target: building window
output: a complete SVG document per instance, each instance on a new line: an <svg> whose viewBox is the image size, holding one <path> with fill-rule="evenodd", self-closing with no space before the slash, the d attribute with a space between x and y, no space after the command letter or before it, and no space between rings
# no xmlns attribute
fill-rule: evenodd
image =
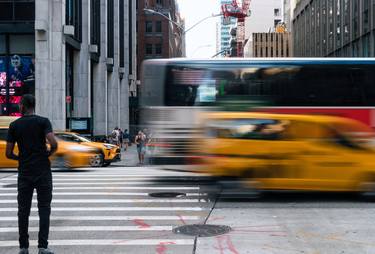
<svg viewBox="0 0 375 254"><path fill-rule="evenodd" d="M160 21L156 21L156 31L157 33L161 33L162 31L162 22Z"/></svg>
<svg viewBox="0 0 375 254"><path fill-rule="evenodd" d="M18 21L34 21L35 19L35 1L31 0L1 0L0 3L0 22Z"/></svg>
<svg viewBox="0 0 375 254"><path fill-rule="evenodd" d="M362 20L363 26L363 33L367 33L369 31L370 25L369 15L370 9L370 0L363 0L363 16L362 14L363 22Z"/></svg>
<svg viewBox="0 0 375 254"><path fill-rule="evenodd" d="M81 42L82 36L82 1L80 0L66 0L66 24L69 25L74 26L74 34L73 38L80 42Z"/></svg>
<svg viewBox="0 0 375 254"><path fill-rule="evenodd" d="M281 15L280 9L279 8L275 8L274 11L274 16L277 17Z"/></svg>
<svg viewBox="0 0 375 254"><path fill-rule="evenodd" d="M341 9L340 11L341 5L340 0L336 0L336 48L342 47L341 46Z"/></svg>
<svg viewBox="0 0 375 254"><path fill-rule="evenodd" d="M344 27L343 31L344 35L344 41L345 43L349 42L350 38L350 11L349 0L344 0Z"/></svg>
<svg viewBox="0 0 375 254"><path fill-rule="evenodd" d="M162 44L155 44L155 54L157 55L161 55L162 53Z"/></svg>
<svg viewBox="0 0 375 254"><path fill-rule="evenodd" d="M362 38L362 51L363 57L370 57L370 34L367 35Z"/></svg>
<svg viewBox="0 0 375 254"><path fill-rule="evenodd" d="M359 1L357 0L355 0L351 3L353 3L353 16L352 23L353 35L353 39L357 38L359 36L360 32L359 11Z"/></svg>
<svg viewBox="0 0 375 254"><path fill-rule="evenodd" d="M352 57L359 57L359 40L357 40L353 42L352 45Z"/></svg>
<svg viewBox="0 0 375 254"><path fill-rule="evenodd" d="M321 56L320 47L321 42L320 39L321 34L320 30L321 26L320 21L321 23L320 12L320 2L318 2L314 1L316 8L316 52L317 56Z"/></svg>
<svg viewBox="0 0 375 254"><path fill-rule="evenodd" d="M163 4L162 0L156 0L156 4L158 5L162 5Z"/></svg>
<svg viewBox="0 0 375 254"><path fill-rule="evenodd" d="M153 44L146 44L146 55L152 55L153 54L152 45Z"/></svg>
<svg viewBox="0 0 375 254"><path fill-rule="evenodd" d="M100 9L101 11L100 4L100 0L91 0L90 9L91 7L90 14L90 24L90 44L95 45L96 45L98 49L98 53L96 55L100 55L100 43L101 39L100 34L100 16L101 18Z"/></svg>
<svg viewBox="0 0 375 254"><path fill-rule="evenodd" d="M152 21L146 21L145 25L146 33L152 33L153 29L153 26Z"/></svg>
<svg viewBox="0 0 375 254"><path fill-rule="evenodd" d="M114 56L114 0L107 0L107 46L108 44L107 53L107 57L109 58L113 58Z"/></svg>
<svg viewBox="0 0 375 254"><path fill-rule="evenodd" d="M324 55L324 57L327 53L327 31L328 33L327 24L327 8L326 1L323 1L322 4L322 16L321 14L322 24L323 34L321 39L322 43L322 55Z"/></svg>

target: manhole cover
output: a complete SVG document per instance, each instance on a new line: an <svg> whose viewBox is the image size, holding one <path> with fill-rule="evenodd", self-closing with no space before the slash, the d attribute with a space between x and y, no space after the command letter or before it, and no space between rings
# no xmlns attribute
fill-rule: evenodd
<svg viewBox="0 0 375 254"><path fill-rule="evenodd" d="M3 185L4 188L13 188L17 187L17 184L6 184L8 185Z"/></svg>
<svg viewBox="0 0 375 254"><path fill-rule="evenodd" d="M185 193L173 192L158 192L156 193L149 193L149 196L157 198L174 198L186 196L186 194Z"/></svg>
<svg viewBox="0 0 375 254"><path fill-rule="evenodd" d="M180 234L199 237L210 237L225 234L231 231L231 227L223 225L216 225L198 224L195 224L191 225L186 225L172 229L175 234Z"/></svg>

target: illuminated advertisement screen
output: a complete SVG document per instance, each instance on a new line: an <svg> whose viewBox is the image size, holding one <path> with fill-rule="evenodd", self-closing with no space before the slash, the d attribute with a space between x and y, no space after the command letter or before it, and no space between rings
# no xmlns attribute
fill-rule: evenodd
<svg viewBox="0 0 375 254"><path fill-rule="evenodd" d="M22 95L27 93L34 94L35 92L35 66L33 60L31 56L26 56L15 55L7 57L4 56L0 57L0 106L1 108L0 115L6 115L19 116L20 114L18 105L21 99Z"/></svg>

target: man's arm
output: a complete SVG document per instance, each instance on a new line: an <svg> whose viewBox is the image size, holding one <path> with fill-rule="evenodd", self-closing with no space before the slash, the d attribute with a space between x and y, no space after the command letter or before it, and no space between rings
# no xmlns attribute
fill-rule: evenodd
<svg viewBox="0 0 375 254"><path fill-rule="evenodd" d="M15 143L9 142L7 142L6 145L6 157L9 159L13 160L17 160L17 161L19 160L19 156L18 156L14 154L14 149Z"/></svg>
<svg viewBox="0 0 375 254"><path fill-rule="evenodd" d="M49 157L50 156L51 156L57 151L58 147L58 145L54 135L53 132L49 132L51 133L46 134L46 138L48 142L50 145Z"/></svg>
<svg viewBox="0 0 375 254"><path fill-rule="evenodd" d="M15 155L14 152L14 148L17 141L16 138L15 132L15 128L13 123L11 123L8 130L6 146L6 156L8 159L15 160L19 161L19 156Z"/></svg>

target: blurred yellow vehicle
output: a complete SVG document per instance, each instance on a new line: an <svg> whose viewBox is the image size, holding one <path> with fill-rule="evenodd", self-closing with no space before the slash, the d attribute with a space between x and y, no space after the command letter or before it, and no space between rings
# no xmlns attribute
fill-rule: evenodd
<svg viewBox="0 0 375 254"><path fill-rule="evenodd" d="M121 160L121 150L118 146L111 144L104 143L94 142L84 137L83 137L76 133L68 132L56 132L55 135L60 141L64 141L69 143L73 143L97 149L99 153L95 155L95 157L90 160L90 165L94 167L98 167L107 166L114 162Z"/></svg>
<svg viewBox="0 0 375 254"><path fill-rule="evenodd" d="M204 153L205 163L202 167L203 171L215 176L233 179L249 188L260 190L298 190L321 191L358 191L375 194L375 148L373 131L365 125L354 120L331 116L309 115L291 115L258 113L216 112L207 114L206 129L207 136L202 141L202 149Z"/></svg>
<svg viewBox="0 0 375 254"><path fill-rule="evenodd" d="M52 167L63 168L72 168L85 167L89 166L92 160L96 158L100 151L99 149L78 144L74 144L67 142L61 141L58 145L58 149L56 153L51 157L51 163ZM11 122L17 119L16 117L1 117L0 120L0 168L15 168L19 166L17 161L7 159L5 155L6 143L7 136L9 125ZM15 150L16 154L18 151L16 145Z"/></svg>

